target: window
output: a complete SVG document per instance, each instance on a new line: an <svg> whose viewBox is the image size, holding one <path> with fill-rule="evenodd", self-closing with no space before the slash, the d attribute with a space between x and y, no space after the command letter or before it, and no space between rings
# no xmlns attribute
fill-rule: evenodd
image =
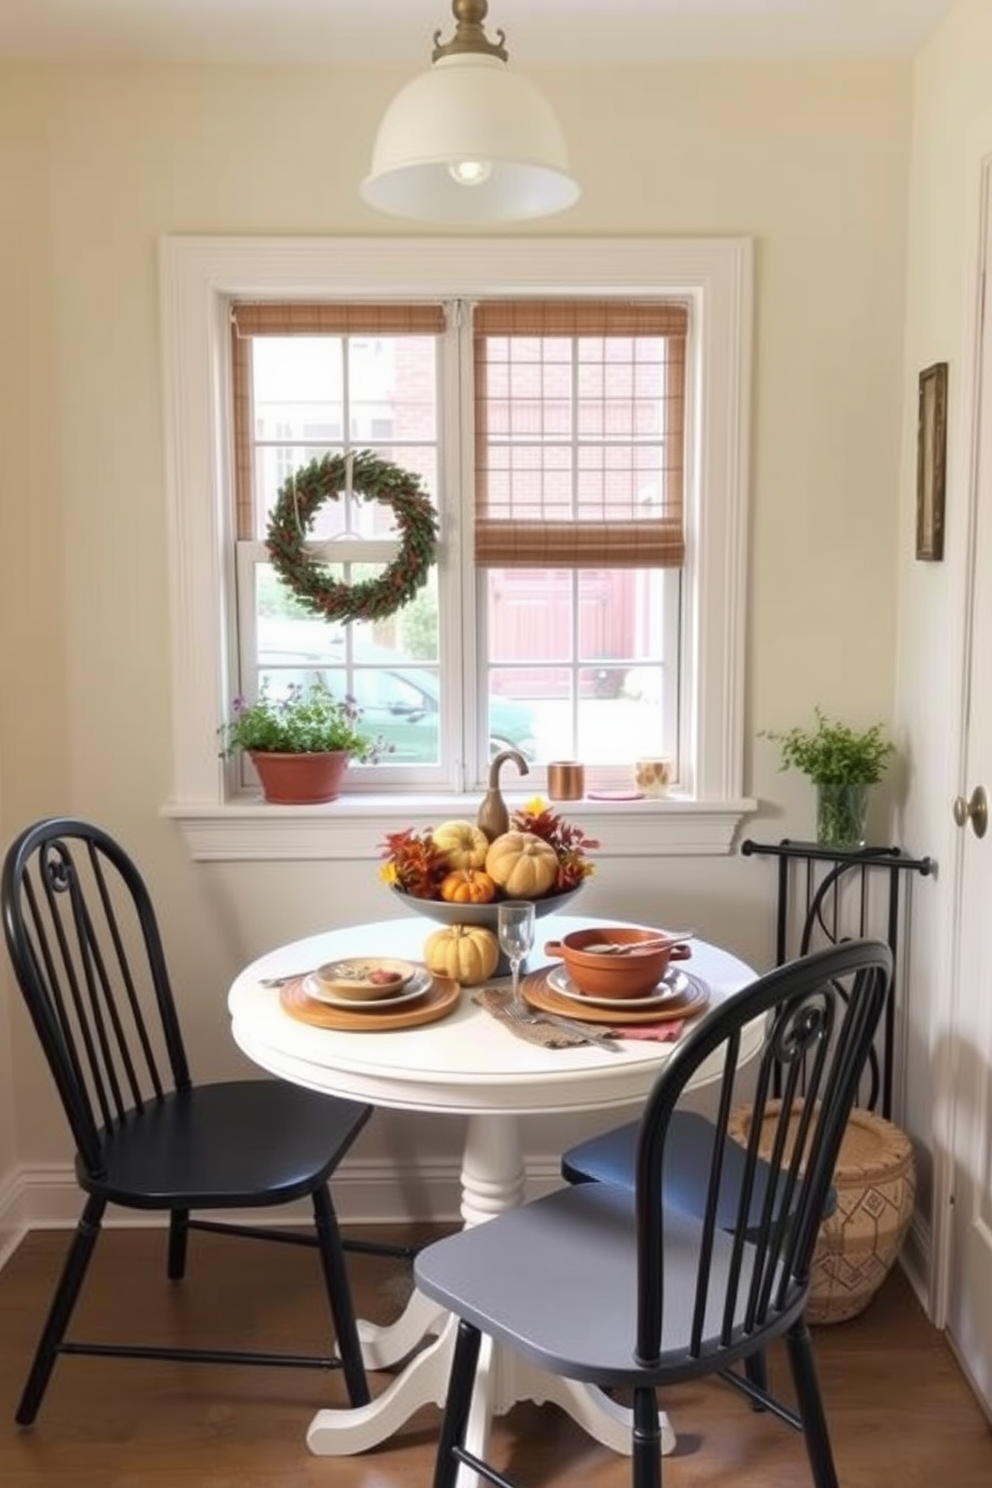
<svg viewBox="0 0 992 1488"><path fill-rule="evenodd" d="M751 250L747 241L384 240L167 240L162 247L166 408L172 502L176 743L174 803L198 854L325 856L328 836L318 817L275 828L272 813L236 793L216 754L216 727L251 668L279 682L320 669L348 682L370 712L394 728L401 745L388 764L367 772L366 791L336 802L342 855L367 842L368 821L407 820L432 819L478 789L489 752L535 719L528 741L537 789L548 757L580 757L600 770L602 783L629 783L633 753L671 753L679 759L679 796L633 813L603 806L600 816L633 851L726 851L748 802L741 799L747 394ZM263 514L287 472L320 451L367 447L424 476L442 517L442 551L416 637L394 630L333 638L324 622L278 609L265 563ZM389 539L367 507L356 524L346 502L327 503L328 537L350 530L344 565L384 562ZM279 316L314 314L335 318L287 336ZM245 404L242 356L251 355L254 409ZM419 368L416 378L396 374L400 345ZM609 322L622 314L667 316L663 324ZM626 720L636 716L648 731L634 748ZM233 440L228 413L237 392L241 435ZM440 326L411 323L429 313Z"/></svg>
<svg viewBox="0 0 992 1488"><path fill-rule="evenodd" d="M539 712L537 760L580 759L590 788L630 786L637 756L666 754L673 759L678 783L681 729L678 715L684 522L685 411L688 308L677 301L575 298L479 301L473 316L475 527L474 556L482 580L480 603L485 641L479 657L489 696L532 697Z"/></svg>
<svg viewBox="0 0 992 1488"><path fill-rule="evenodd" d="M492 755L511 746L533 764L537 786L549 758L581 758L591 787L629 785L637 756L665 754L678 763L680 634L687 308L677 302L561 299L408 305L235 303L232 310L238 600L239 691L252 697L263 679L277 693L289 684L321 676L338 695L354 694L391 749L383 764L351 768L351 789L481 787ZM315 620L270 569L264 540L274 499L314 457L353 453L358 446L415 474L439 507L442 527L437 568L424 590L392 617L347 625ZM312 530L314 554L345 584L375 576L395 554L389 510L346 489L322 507ZM465 377L474 424L441 418L440 389ZM470 468L474 474L475 510L466 512L451 472ZM469 605L460 601L465 571L475 592ZM481 678L483 686L459 686L460 678Z"/></svg>

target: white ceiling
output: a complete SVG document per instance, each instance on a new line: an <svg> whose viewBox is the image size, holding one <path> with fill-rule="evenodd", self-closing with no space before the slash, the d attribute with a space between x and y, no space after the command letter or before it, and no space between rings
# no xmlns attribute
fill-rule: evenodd
<svg viewBox="0 0 992 1488"><path fill-rule="evenodd" d="M439 28L447 38L453 29L450 0L0 0L0 58L246 62L344 62L378 60L429 64L432 35ZM491 0L487 27L505 29L511 62L592 61L912 56L954 5L955 0Z"/></svg>

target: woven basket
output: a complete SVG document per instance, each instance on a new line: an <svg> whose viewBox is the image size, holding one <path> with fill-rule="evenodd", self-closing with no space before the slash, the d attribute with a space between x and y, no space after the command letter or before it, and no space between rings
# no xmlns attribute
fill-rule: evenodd
<svg viewBox="0 0 992 1488"><path fill-rule="evenodd" d="M837 1200L835 1210L822 1224L813 1257L810 1298L805 1317L812 1324L837 1323L856 1316L868 1305L895 1261L912 1217L916 1185L913 1151L907 1135L889 1121L856 1107L849 1118L833 1177ZM752 1117L751 1108L739 1108L730 1115L729 1133L744 1146L748 1139ZM771 1130L782 1103L770 1101L767 1110L768 1141L762 1141L759 1150L766 1156L771 1147Z"/></svg>

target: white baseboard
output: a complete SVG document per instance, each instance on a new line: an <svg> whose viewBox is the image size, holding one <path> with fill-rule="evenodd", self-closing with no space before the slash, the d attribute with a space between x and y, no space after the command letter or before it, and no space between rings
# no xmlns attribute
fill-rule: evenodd
<svg viewBox="0 0 992 1488"><path fill-rule="evenodd" d="M420 1162L400 1172L391 1160L345 1161L333 1179L335 1206L341 1222L349 1225L423 1222L446 1223L457 1221L460 1213L460 1169L453 1160ZM17 1247L30 1229L72 1229L81 1211L81 1197L72 1167L67 1164L18 1168L0 1178L0 1268ZM929 1316L930 1229L925 1217L916 1212L898 1260L923 1310ZM532 1199L561 1185L558 1154L528 1158L526 1195ZM294 1224L308 1221L311 1209L303 1203L274 1210L244 1213L245 1222ZM110 1207L105 1222L108 1227L162 1227L164 1215Z"/></svg>
<svg viewBox="0 0 992 1488"><path fill-rule="evenodd" d="M15 1169L6 1173L0 1181L0 1268L17 1247L26 1230L30 1227L26 1211L26 1190L20 1173Z"/></svg>
<svg viewBox="0 0 992 1488"><path fill-rule="evenodd" d="M925 1314L931 1318L930 1297L930 1227L928 1221L919 1211L915 1211L905 1240L900 1250L899 1263Z"/></svg>
<svg viewBox="0 0 992 1488"><path fill-rule="evenodd" d="M419 1161L403 1172L389 1159L344 1162L333 1178L334 1203L340 1221L348 1226L419 1222L452 1223L460 1216L460 1166L454 1161ZM65 1164L17 1168L0 1179L0 1263L2 1267L30 1229L72 1229L78 1221L83 1201L72 1166ZM556 1155L528 1161L527 1197L534 1197L560 1184L559 1159ZM290 1224L307 1222L311 1214L310 1206L304 1202L274 1210L244 1211L241 1216L247 1223ZM166 1221L162 1214L110 1207L105 1220L106 1227L162 1227Z"/></svg>
<svg viewBox="0 0 992 1488"><path fill-rule="evenodd" d="M992 1402L983 1391L988 1386L984 1382L980 1383L973 1371L971 1364L959 1347L954 1335L948 1330L945 1334L948 1344L956 1361L971 1389L979 1406L992 1427Z"/></svg>

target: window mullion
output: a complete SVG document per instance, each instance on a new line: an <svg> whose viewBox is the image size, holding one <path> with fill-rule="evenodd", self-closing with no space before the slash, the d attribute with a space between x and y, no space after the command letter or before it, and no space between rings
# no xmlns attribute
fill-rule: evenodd
<svg viewBox="0 0 992 1488"><path fill-rule="evenodd" d="M570 693L570 722L571 736L576 742L580 739L579 676L580 644L580 597L581 573L577 568L571 571L569 587L571 598L571 653L569 671L571 680ZM572 336L571 341L571 416L570 424L572 509L573 519L577 519L580 511L579 373L578 336Z"/></svg>
<svg viewBox="0 0 992 1488"><path fill-rule="evenodd" d="M462 300L451 303L440 366L441 453L443 564L441 631L441 665L449 752L446 758L455 790L475 789L484 763L477 709L466 704L480 695L479 679L488 677L479 648L477 626L481 608L477 600L477 578L473 550L475 484L472 319L470 306Z"/></svg>

